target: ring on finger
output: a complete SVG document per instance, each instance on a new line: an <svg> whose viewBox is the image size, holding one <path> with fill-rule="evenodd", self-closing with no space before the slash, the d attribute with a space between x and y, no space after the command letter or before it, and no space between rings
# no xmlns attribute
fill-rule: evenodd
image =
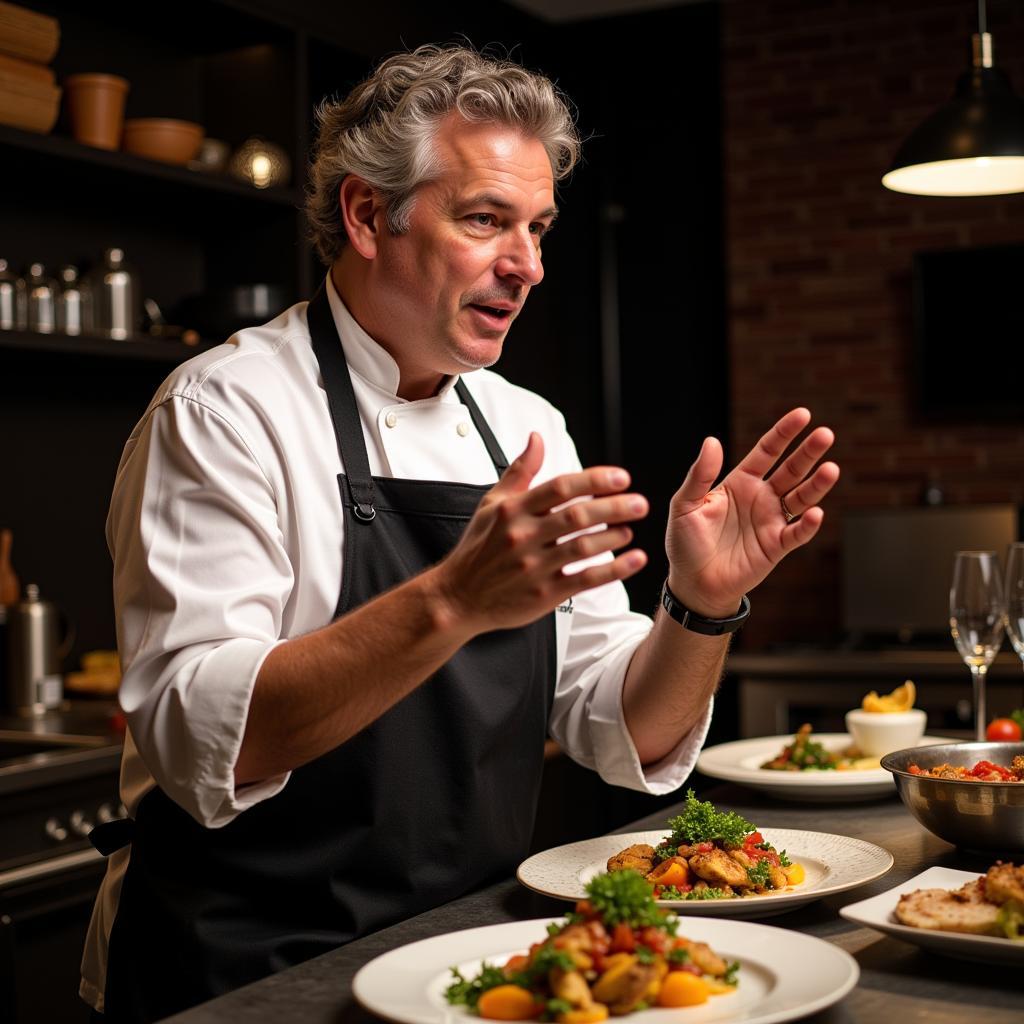
<svg viewBox="0 0 1024 1024"><path fill-rule="evenodd" d="M798 517L788 507L784 496L780 496L780 501L781 509L787 523L788 524L793 522Z"/></svg>

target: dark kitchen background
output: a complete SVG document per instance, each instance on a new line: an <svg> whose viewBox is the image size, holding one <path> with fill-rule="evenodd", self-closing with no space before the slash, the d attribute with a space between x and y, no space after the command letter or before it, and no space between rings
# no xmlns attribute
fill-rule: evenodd
<svg viewBox="0 0 1024 1024"><path fill-rule="evenodd" d="M546 276L511 333L499 370L562 408L584 463L622 462L656 510L637 534L652 563L628 584L635 609L652 611L663 577L663 511L707 434L723 439L730 464L784 411L805 404L838 435L834 455L844 471L817 541L788 558L752 596L753 614L734 644L741 665L800 648L849 646L843 586L843 523L864 512L942 506L1021 505L1024 495L1024 407L1018 375L1024 198L1016 196L955 199L910 197L885 190L879 180L904 137L949 96L967 61L977 10L970 0L759 0L686 3L421 2L388 0L355 7L311 0L183 0L173 6L114 1L99 5L27 0L24 5L60 19L62 43L52 64L59 82L74 72L105 71L130 79L126 116L183 117L235 147L256 133L283 147L293 168L289 182L266 190L75 143L63 112L51 135L0 126L0 256L19 269L35 261L88 267L110 246L123 247L143 286L172 322L185 322L192 298L217 289L260 282L278 287L287 304L309 296L323 272L305 244L301 197L314 106L325 95L345 92L384 55L423 43L468 40L550 74L577 104L585 158L560 193L561 217L545 251ZM0 330L0 525L13 530L12 562L20 577L65 611L77 630L64 670L76 668L82 652L115 646L104 519L121 447L159 382L190 351L177 341L115 342ZM605 788L555 757L538 826L537 848L608 830L650 811L660 801ZM997 63L1024 89L1024 4L995 0L988 7ZM935 294L980 314L929 354L922 341L923 296ZM728 677L710 737L717 742L740 736L739 688ZM927 292L929 257L953 253L964 257L963 271Z"/></svg>

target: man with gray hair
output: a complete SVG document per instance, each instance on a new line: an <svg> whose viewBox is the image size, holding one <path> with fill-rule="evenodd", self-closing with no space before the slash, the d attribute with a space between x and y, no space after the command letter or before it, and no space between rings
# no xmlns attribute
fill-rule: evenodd
<svg viewBox="0 0 1024 1024"><path fill-rule="evenodd" d="M124 678L120 698L128 723L121 787L129 819L96 829L96 845L110 856L83 963L82 995L110 1021L152 1021L509 875L529 847L547 735L610 783L655 793L671 792L687 777L705 735L730 633L750 611L746 595L785 554L814 537L839 468L820 461L833 439L821 426L783 456L811 418L803 408L784 415L721 484L722 446L708 437L670 505L666 538L667 578L656 620L630 612L622 582L647 563L628 526L649 511L622 467L581 467L559 412L491 371L512 322L543 275L541 243L557 216L554 188L578 159L579 141L565 101L547 78L463 48L423 47L388 59L345 100L323 106L307 205L313 240L329 271L315 297L185 363L165 382L125 446L107 522Z"/></svg>

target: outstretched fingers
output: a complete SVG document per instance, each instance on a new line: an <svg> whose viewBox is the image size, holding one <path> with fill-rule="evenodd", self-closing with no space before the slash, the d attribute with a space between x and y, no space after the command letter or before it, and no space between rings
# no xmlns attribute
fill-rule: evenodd
<svg viewBox="0 0 1024 1024"><path fill-rule="evenodd" d="M824 519L824 511L819 507L815 506L805 510L799 517L784 527L781 534L781 544L784 555L809 542L818 532Z"/></svg>
<svg viewBox="0 0 1024 1024"><path fill-rule="evenodd" d="M763 478L781 457L790 444L810 422L811 414L807 408L799 407L788 412L776 422L772 428L761 437L757 443L738 465L738 470Z"/></svg>
<svg viewBox="0 0 1024 1024"><path fill-rule="evenodd" d="M789 457L787 457L771 476L768 481L778 495L785 495L804 480L815 465L833 445L835 438L833 433L828 427L818 427L807 436ZM814 501L807 501L804 506L814 504Z"/></svg>
<svg viewBox="0 0 1024 1024"><path fill-rule="evenodd" d="M792 516L798 517L821 502L834 487L840 476L839 466L833 462L827 462L820 465L808 478L788 492L784 491L777 492Z"/></svg>

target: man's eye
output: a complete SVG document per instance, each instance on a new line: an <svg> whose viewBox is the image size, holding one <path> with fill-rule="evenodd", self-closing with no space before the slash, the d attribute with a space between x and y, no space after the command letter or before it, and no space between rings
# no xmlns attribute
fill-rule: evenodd
<svg viewBox="0 0 1024 1024"><path fill-rule="evenodd" d="M487 213L478 213L471 215L471 220L480 226L493 226L496 222L494 215Z"/></svg>
<svg viewBox="0 0 1024 1024"><path fill-rule="evenodd" d="M530 232L540 238L542 238L548 234L552 226L538 222L530 225Z"/></svg>

